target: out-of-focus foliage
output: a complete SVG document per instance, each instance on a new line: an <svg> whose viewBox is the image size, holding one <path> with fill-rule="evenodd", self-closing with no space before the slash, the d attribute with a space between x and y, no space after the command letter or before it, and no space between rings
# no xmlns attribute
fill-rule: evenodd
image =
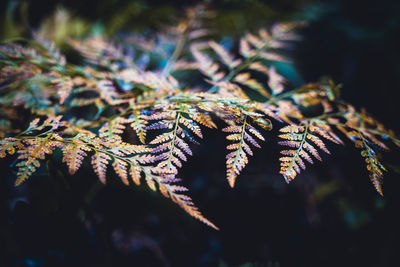
<svg viewBox="0 0 400 267"><path fill-rule="evenodd" d="M290 148L281 152L281 173L288 183L306 168L305 161L311 164L316 160L322 160L319 150L329 153L326 143L344 144L339 134L348 139L360 148L373 184L378 192L382 194L383 173L386 169L380 162L380 151L388 150L388 141L400 146L399 138L364 111L358 111L340 98L340 86L329 80L304 85L290 91L288 80L280 74L273 63L289 61L284 52L299 36L295 34L296 28L303 26L304 22L274 24L271 28L245 34L239 39L229 38L231 45L211 39L213 31L211 23L214 13L202 5L187 9L174 25L140 34L121 34L112 38L96 34L82 40L69 37L88 31L87 25L80 19L69 21L67 11L60 10L41 25L39 32L32 33L32 38L5 43L0 48L0 72L1 138L0 157L17 154L17 186L29 178L40 167L43 160L56 151L62 151L62 161L66 163L70 174L76 173L87 157L91 156L90 163L102 183L107 181L107 167L111 166L125 184L145 182L154 191L158 190L166 197L171 199L191 215L213 228L218 228L202 215L184 192L187 188L179 185L178 170L192 153L191 144L198 144L198 140L203 138L202 127L217 128L220 123L227 124L221 130L227 134L226 179L233 188L237 178L253 154L253 147L261 147L260 141L265 141L265 131L272 128L271 118L279 123L281 144ZM63 55L53 41L48 41L45 36L61 43L66 41L72 51L70 60ZM30 123L25 129L20 129L29 119ZM56 25L61 32L52 29L51 24Z"/></svg>
<svg viewBox="0 0 400 267"><path fill-rule="evenodd" d="M56 1L44 0L39 3L23 0L5 0L0 9L3 25L0 34L0 38L5 39L21 36L29 31L32 25L55 29L56 23L62 23L67 16L71 29L63 29L62 24L58 34L66 37L77 34L82 34L88 25L94 24L94 28L101 29L108 37L116 34L121 31L146 31L150 29L158 29L160 25L173 23L174 18L180 15L180 9L175 7L186 7L202 1L193 0L185 1L181 0L175 1L140 0L130 1L121 0L107 1L99 1L91 0L83 2L75 0L69 1ZM240 37L244 31L252 31L278 20L290 20L298 9L306 3L312 3L312 0L281 1L271 1L267 2L260 0L231 0L219 1L207 0L208 5L224 11L219 13L207 23L215 30L212 34L219 37L230 36ZM78 18L81 13L87 14L84 19ZM93 12L86 13L88 9L95 10L96 17ZM67 9L68 14L64 14Z"/></svg>

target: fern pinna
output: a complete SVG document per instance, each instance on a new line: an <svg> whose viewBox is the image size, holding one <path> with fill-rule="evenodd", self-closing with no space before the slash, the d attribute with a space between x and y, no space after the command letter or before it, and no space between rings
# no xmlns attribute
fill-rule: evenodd
<svg viewBox="0 0 400 267"><path fill-rule="evenodd" d="M156 32L149 39L136 35L124 35L114 40L96 36L83 40L69 40L68 44L83 58L80 65L71 64L52 43L34 33L32 39L16 43L7 43L0 46L0 121L0 157L17 154L15 185L21 184L36 172L47 156L59 150L71 176L79 171L84 161L89 162L101 182L106 184L111 168L125 185L145 182L151 190L158 191L196 218L217 230L215 225L203 216L186 193L187 189L179 184L178 171L192 154L193 145L197 145L208 138L203 135L203 128L218 129L217 125L224 124L221 128L227 138L226 179L232 188L252 155L254 147L261 148L264 144L266 131L272 130L273 123L279 130L279 144L286 147L281 153L281 173L287 182L293 180L306 166L322 160L321 151L329 155L328 144L344 144L343 137L347 138L360 149L372 182L379 193L383 194L382 184L385 168L380 162L380 151L388 150L387 139L400 147L400 141L393 132L387 129L364 111L359 111L339 98L340 87L331 81L307 84L293 90L285 90L288 81L274 65L274 61L289 61L282 53L298 36L292 32L303 23L276 24L268 30L262 29L257 33L248 33L237 42L238 51L228 49L219 42L206 39L209 31L200 25L213 14L200 6L186 10L186 16L164 33ZM322 114L306 116L308 108L317 106L323 110ZM25 130L17 128L28 120L32 121ZM174 46L174 50L165 49L165 43Z"/></svg>

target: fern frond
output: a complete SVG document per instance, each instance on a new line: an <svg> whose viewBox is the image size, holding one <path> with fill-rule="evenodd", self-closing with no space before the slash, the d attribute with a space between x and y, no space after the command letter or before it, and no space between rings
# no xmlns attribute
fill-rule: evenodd
<svg viewBox="0 0 400 267"><path fill-rule="evenodd" d="M263 58L267 60L280 61L287 61L286 58L276 53L267 50L265 49L270 49L283 48L287 46L285 42L299 39L292 33L292 29L298 25L292 24L281 24L276 24L271 28L270 33L266 29L261 29L258 36L250 33L241 38L240 42L239 51L242 56L246 58L259 57Z"/></svg>
<svg viewBox="0 0 400 267"><path fill-rule="evenodd" d="M372 142L377 146L384 150L388 151L389 147L381 140L391 140L394 144L398 145L399 141L393 131L386 129L384 125L371 116L364 110L357 112L353 106L347 105L343 110L346 121L345 127L359 131ZM343 128L338 130L340 130L346 134L346 132ZM353 136L347 136L350 138Z"/></svg>
<svg viewBox="0 0 400 267"><path fill-rule="evenodd" d="M244 72L246 73L241 73L235 76L234 81L241 84L246 86L254 90L260 94L268 98L272 97L271 96L266 90L261 83L259 83L256 79L250 78L250 73Z"/></svg>
<svg viewBox="0 0 400 267"><path fill-rule="evenodd" d="M146 133L147 133L148 128L147 126L148 122L145 117L141 114L135 113L137 114L133 114L128 118L132 121L130 125L132 128L136 133L139 139L142 144L145 144Z"/></svg>
<svg viewBox="0 0 400 267"><path fill-rule="evenodd" d="M129 120L126 119L122 117L117 117L106 123L99 129L99 137L101 138L105 138L112 141L121 141L121 137L120 136L124 131Z"/></svg>
<svg viewBox="0 0 400 267"><path fill-rule="evenodd" d="M177 168L182 167L182 161L186 161L187 159L186 155L192 155L192 152L187 142L197 143L194 136L201 138L203 137L200 126L198 125L197 120L211 127L215 126L209 116L198 111L187 104L182 104L178 105L172 105L170 111L156 112L148 117L149 120L156 120L156 122L149 125L146 129L166 129L167 131L156 136L149 144L153 146L152 153L157 156L151 159L159 162L155 168L161 173L165 172L177 174Z"/></svg>
<svg viewBox="0 0 400 267"><path fill-rule="evenodd" d="M65 101L69 96L73 88L74 84L73 80L69 77L68 76L66 77L60 77L53 80L50 82L56 86L57 93L59 97L59 104L64 104Z"/></svg>
<svg viewBox="0 0 400 267"><path fill-rule="evenodd" d="M249 124L247 115L242 118L238 118L238 123L226 127L221 130L225 132L230 133L226 138L228 140L233 142L233 144L228 145L227 149L232 151L226 155L227 178L229 185L233 188L235 184L236 180L238 176L241 172L248 162L248 155L252 156L253 154L252 150L248 143L249 143L253 146L260 148L260 146L254 138L264 141L263 136L254 127Z"/></svg>
<svg viewBox="0 0 400 267"><path fill-rule="evenodd" d="M277 73L274 66L271 66L268 73L269 78L268 83L268 85L272 91L274 95L280 94L284 89L284 84L286 81L286 79L284 77Z"/></svg>
<svg viewBox="0 0 400 267"><path fill-rule="evenodd" d="M141 88L145 90L152 90L162 95L175 92L179 89L178 81L173 77L171 75L163 76L157 73L149 71L139 71L131 69L127 69L119 75L126 80L136 85L139 89Z"/></svg>
<svg viewBox="0 0 400 267"><path fill-rule="evenodd" d="M362 148L361 156L365 158L365 161L367 165L367 169L369 173L369 177L372 183L379 194L383 196L383 192L382 188L383 182L383 171L386 171L386 168L380 163L377 155L375 151L368 145L368 141L365 139L361 133L358 133L362 143L358 142L356 142L356 146L360 148Z"/></svg>
<svg viewBox="0 0 400 267"><path fill-rule="evenodd" d="M52 154L53 151L56 147L60 146L60 143L56 141L50 140L49 138L45 138L43 139L30 139L24 140L25 146L25 148L18 151L19 154L18 159L26 159L26 165L28 165L35 161L39 159L44 159L46 154Z"/></svg>
<svg viewBox="0 0 400 267"><path fill-rule="evenodd" d="M212 87L218 88L218 93L221 97L222 98L231 98L244 99L248 99L247 95L246 95L241 87L234 83L227 81L220 81L216 82L205 80L208 82L214 86Z"/></svg>
<svg viewBox="0 0 400 267"><path fill-rule="evenodd" d="M233 55L227 50L222 46L214 41L210 41L208 44L215 52L223 63L231 69L232 69L238 66L242 61L243 60L237 59L235 59Z"/></svg>
<svg viewBox="0 0 400 267"><path fill-rule="evenodd" d="M210 58L205 54L199 51L202 47L197 44L198 45L192 45L191 50L191 52L194 58L198 64L199 71L203 73L206 76L213 81L218 81L222 79L225 75L225 73L224 72L220 70L220 68L217 63L216 63Z"/></svg>
<svg viewBox="0 0 400 267"><path fill-rule="evenodd" d="M37 33L33 33L33 39L37 42L35 43L39 44L42 52L42 55L46 57L51 63L56 64L60 66L64 66L66 62L66 61L65 57L61 54L59 49L56 47L55 43L51 41L44 38L44 37Z"/></svg>
<svg viewBox="0 0 400 267"><path fill-rule="evenodd" d="M92 157L92 161L91 161L94 171L97 175L100 181L104 184L106 183L106 172L107 166L111 160L111 157L108 155L104 153L100 152L96 152Z"/></svg>
<svg viewBox="0 0 400 267"><path fill-rule="evenodd" d="M38 167L40 167L40 163L38 160L34 160L31 164L26 164L26 161L21 161L15 165L18 167L17 178L14 184L15 186L19 186L21 184L26 180L35 172Z"/></svg>
<svg viewBox="0 0 400 267"><path fill-rule="evenodd" d="M80 167L84 159L87 155L86 151L87 152L92 150L85 144L79 141L75 141L77 142L71 144L67 144L62 150L63 150L63 157L62 162L66 163L69 169L69 173L72 175L75 174Z"/></svg>
<svg viewBox="0 0 400 267"><path fill-rule="evenodd" d="M141 171L139 168L135 167L132 165L131 165L129 170L129 174L132 180L136 185L140 185Z"/></svg>
<svg viewBox="0 0 400 267"><path fill-rule="evenodd" d="M217 128L216 124L213 121L211 117L211 116L206 113L196 112L193 112L189 113L190 118L199 123L209 128Z"/></svg>
<svg viewBox="0 0 400 267"><path fill-rule="evenodd" d="M17 177L15 184L17 186L27 179L40 165L39 160L43 160L47 154L52 154L54 149L63 145L57 141L51 140L50 136L57 140L61 137L56 136L55 134L51 134L49 137L42 139L29 139L23 140L25 144L23 148L19 149L18 154L19 152L18 160L23 160L16 165L19 167Z"/></svg>
<svg viewBox="0 0 400 267"><path fill-rule="evenodd" d="M128 171L127 166L128 168L128 163L124 161L117 158L115 158L113 163L112 164L113 167L117 175L120 177L122 181L125 185L129 185L128 175Z"/></svg>
<svg viewBox="0 0 400 267"><path fill-rule="evenodd" d="M6 138L0 139L0 158L2 158L6 157L7 154L11 155L15 154L16 150L16 146L18 148L22 148L22 145L18 139L10 137Z"/></svg>
<svg viewBox="0 0 400 267"><path fill-rule="evenodd" d="M277 103L278 105L277 109L276 107L277 115L278 117L285 122L289 124L293 124L292 119L302 120L304 117L302 113L300 111L298 106L293 104L290 100L281 100Z"/></svg>
<svg viewBox="0 0 400 267"><path fill-rule="evenodd" d="M371 146L376 145L375 142L371 142L360 130L347 130L345 127L339 126L337 128L340 130L355 144L356 148L361 149L361 156L365 159L367 170L369 174L369 177L372 183L379 194L383 196L383 192L382 188L383 182L383 171L386 171L386 169L380 162L377 154Z"/></svg>
<svg viewBox="0 0 400 267"><path fill-rule="evenodd" d="M282 76L278 74L274 66L272 66L269 68L264 65L260 62L259 61L255 61L249 65L249 69L257 71L268 76L268 85L271 90L273 95L277 95L281 93L284 89L284 84L286 83L286 79Z"/></svg>
<svg viewBox="0 0 400 267"><path fill-rule="evenodd" d="M83 41L72 39L68 40L68 44L76 50L85 58L87 62L93 65L114 70L118 68L118 64L114 64L117 62L121 62L124 66L131 67L135 67L134 61L131 53L120 44L116 44L102 37L98 36L94 36Z"/></svg>
<svg viewBox="0 0 400 267"><path fill-rule="evenodd" d="M286 141L280 141L279 144L291 147L296 149L285 150L281 151L282 157L280 158L281 164L281 168L280 172L284 177L286 182L288 183L294 179L301 171L307 169L304 160L313 165L313 158L322 161L321 155L320 157L318 150L319 149L330 155L329 151L326 147L324 142L317 134L322 137L337 144L342 143L340 139L334 138L336 137L333 133L326 131L311 121L307 120L303 125L289 125L279 129L282 134L278 136Z"/></svg>
<svg viewBox="0 0 400 267"><path fill-rule="evenodd" d="M177 170L176 166L180 167L181 163L179 159L175 157L177 154L181 154L175 146L175 144L178 134L183 131L179 129L179 125L180 119L182 115L178 112L174 112L175 116L174 121L166 121L171 131L160 135L153 139L149 144L157 144L157 146L153 149L153 153L157 153L162 152L158 157L162 160L158 163L157 167L160 171L164 168L169 172L177 174ZM187 143L183 140L182 138L182 142Z"/></svg>

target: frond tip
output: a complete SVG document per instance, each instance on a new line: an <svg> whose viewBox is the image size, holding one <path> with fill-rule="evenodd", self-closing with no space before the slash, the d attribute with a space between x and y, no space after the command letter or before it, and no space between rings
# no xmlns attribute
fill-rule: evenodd
<svg viewBox="0 0 400 267"><path fill-rule="evenodd" d="M152 190L156 190L155 184L158 184L159 191L161 192L164 197L169 198L178 205L190 215L205 224L211 227L216 230L219 230L219 228L209 220L203 216L199 210L194 204L190 197L182 193L188 191L186 187L174 184L180 181L180 179L175 177L172 175L168 175L163 177L153 174L154 169L150 170L145 167L142 169L145 176L145 178L149 186Z"/></svg>

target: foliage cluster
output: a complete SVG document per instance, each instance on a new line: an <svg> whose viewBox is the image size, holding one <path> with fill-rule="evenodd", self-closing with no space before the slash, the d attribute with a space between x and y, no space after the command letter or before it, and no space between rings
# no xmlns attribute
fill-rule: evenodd
<svg viewBox="0 0 400 267"><path fill-rule="evenodd" d="M71 175L76 173L84 161L90 158L90 163L101 182L106 184L108 167L112 168L125 184L145 182L151 190L158 191L184 209L187 213L211 227L218 229L213 223L203 216L186 194L187 188L179 185L178 170L192 153L192 146L203 140L202 127L218 129L227 134L226 177L231 188L253 154L254 147L260 148L267 131L272 130L272 121L279 127L282 150L280 171L286 182L290 182L309 164L322 160L320 152L329 153L326 143L344 144L346 138L360 150L375 189L382 195L383 174L386 169L380 162L380 152L388 149L388 140L400 147L400 141L393 133L372 117L364 110L360 111L340 98L340 86L329 80L306 84L291 91L288 80L279 73L273 63L277 61L288 61L283 52L299 38L294 32L305 23L281 23L254 33L247 33L231 47L227 43L210 40L211 29L207 27L207 19L214 14L202 5L188 9L175 26L165 27L161 31L140 35L130 34L118 36L113 41L101 36L93 36L83 40L70 39L67 44L76 51L67 59L53 43L33 32L32 39L4 43L0 47L0 157L16 154L17 186L32 176L47 156L60 151Z"/></svg>

